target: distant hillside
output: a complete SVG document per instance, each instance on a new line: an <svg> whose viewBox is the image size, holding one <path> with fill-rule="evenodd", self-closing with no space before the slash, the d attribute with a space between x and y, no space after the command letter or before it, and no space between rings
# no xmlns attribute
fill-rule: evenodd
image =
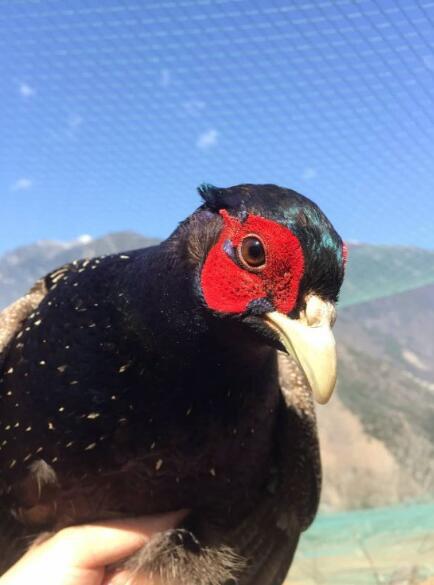
<svg viewBox="0 0 434 585"><path fill-rule="evenodd" d="M339 366L337 394L331 404L318 410L325 466L325 486L323 502L333 508L340 507L390 504L414 497L423 498L434 492L434 284L387 297L341 309L335 329L339 356Z"/></svg>
<svg viewBox="0 0 434 585"><path fill-rule="evenodd" d="M335 331L339 350L339 373L337 393L329 405L318 409L324 473L323 507L333 509L389 504L413 498L425 498L434 491L434 252L414 248L354 245L350 249L350 258ZM0 258L0 309L24 293L38 277L56 267L74 259L121 251L156 244L157 240L129 232L121 232L94 240L68 243L42 242L12 251Z"/></svg>
<svg viewBox="0 0 434 585"><path fill-rule="evenodd" d="M388 296L430 284L434 284L434 251L402 246L378 246L363 244L349 245L349 257L345 282L342 290L340 306L342 307L382 297Z"/></svg>
<svg viewBox="0 0 434 585"><path fill-rule="evenodd" d="M0 310L28 290L37 279L51 270L75 259L90 257L118 252L157 244L159 240L152 238L148 238L133 232L118 232L96 239L83 242L79 240L69 243L46 241L38 242L34 244L18 248L0 257Z"/></svg>

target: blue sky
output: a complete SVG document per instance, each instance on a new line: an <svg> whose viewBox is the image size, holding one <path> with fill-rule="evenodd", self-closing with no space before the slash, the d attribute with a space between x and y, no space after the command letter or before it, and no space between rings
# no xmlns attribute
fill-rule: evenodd
<svg viewBox="0 0 434 585"><path fill-rule="evenodd" d="M380 0L306 2L227 0L127 1L99 0L12 0L0 3L0 252L41 239L70 240L82 234L101 235L109 231L131 229L151 236L165 236L199 204L195 189L203 181L223 186L244 182L272 182L297 189L321 205L345 239L376 243L415 245L434 249L434 2L405 0L399 3Z"/></svg>

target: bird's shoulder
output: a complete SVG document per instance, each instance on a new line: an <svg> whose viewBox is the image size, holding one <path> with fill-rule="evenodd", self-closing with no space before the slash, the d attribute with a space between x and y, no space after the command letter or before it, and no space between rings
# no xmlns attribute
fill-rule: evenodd
<svg viewBox="0 0 434 585"><path fill-rule="evenodd" d="M28 292L0 312L0 370L1 372L3 359L10 341L20 330L23 324L30 314L35 311L48 292L44 277L36 282Z"/></svg>
<svg viewBox="0 0 434 585"><path fill-rule="evenodd" d="M90 258L83 258L66 263L56 268L37 280L31 289L0 312L0 372L1 372L9 344L14 337L20 333L29 317L38 311L43 302L48 302L71 298L75 295L92 294L97 288L109 290L113 285L114 278L120 276L127 267L131 268L138 256L143 256L152 251L154 247L127 252L100 256Z"/></svg>
<svg viewBox="0 0 434 585"><path fill-rule="evenodd" d="M57 287L58 282L67 278L69 274L77 273L85 268L90 262L89 258L66 263L56 268L37 280L30 289L30 290L10 304L0 312L0 366L4 355L10 341L21 329L23 325L30 315L37 310L41 303L51 291Z"/></svg>

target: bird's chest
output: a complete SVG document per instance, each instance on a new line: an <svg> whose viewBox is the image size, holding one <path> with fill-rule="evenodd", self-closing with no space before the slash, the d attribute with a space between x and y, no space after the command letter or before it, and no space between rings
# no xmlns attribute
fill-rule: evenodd
<svg viewBox="0 0 434 585"><path fill-rule="evenodd" d="M174 396L173 403L168 401L163 408L156 408L153 412L152 421L146 431L141 433L142 426L138 417L131 426L123 429L122 446L115 447L118 457L120 448L124 449L122 471L116 475L126 484L125 491L135 495L130 501L133 505L125 512L152 512L180 508L192 508L205 510L219 519L242 512L250 505L258 491L262 487L270 465L278 395L269 388L270 392L259 396L240 395L239 388L226 387L222 396L204 401L193 395L189 402Z"/></svg>
<svg viewBox="0 0 434 585"><path fill-rule="evenodd" d="M28 523L38 520L42 501L42 517L61 524L120 514L149 513L179 508L202 508L217 517L241 512L263 483L269 465L275 417L279 395L272 369L247 373L210 360L198 366L173 368L162 359L145 367L136 361L116 357L105 361L100 353L97 362L78 376L71 367L63 368L53 354L31 379L25 375L26 359L15 365L14 399L19 403L20 417L14 420L16 406L4 387L3 421L9 421L7 442L1 454L5 482L13 487L10 498ZM49 466L49 471L40 467L40 461Z"/></svg>
<svg viewBox="0 0 434 585"><path fill-rule="evenodd" d="M116 489L120 487L129 497L118 498L127 506L126 512L152 512L177 508L202 508L217 516L243 512L246 504L252 502L257 491L262 486L270 464L276 416L279 400L279 389L273 377L259 372L256 377L239 372L228 375L224 368L197 371L173 376L160 387L161 378L155 377L152 389L135 402L135 407L120 420L112 436L104 461L99 460L104 472L110 475L116 466Z"/></svg>

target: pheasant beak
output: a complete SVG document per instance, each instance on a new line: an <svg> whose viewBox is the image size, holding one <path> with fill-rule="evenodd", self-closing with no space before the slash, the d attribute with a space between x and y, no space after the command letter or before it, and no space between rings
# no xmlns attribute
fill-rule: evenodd
<svg viewBox="0 0 434 585"><path fill-rule="evenodd" d="M281 342L289 354L294 357L303 371L310 385L313 395L317 402L324 404L330 399L336 383L336 346L332 328L336 315L334 305L321 299L316 296L312 295L307 299L305 311L301 312L300 319L291 319L282 313L275 311L265 314L265 320L270 327L277 332Z"/></svg>

